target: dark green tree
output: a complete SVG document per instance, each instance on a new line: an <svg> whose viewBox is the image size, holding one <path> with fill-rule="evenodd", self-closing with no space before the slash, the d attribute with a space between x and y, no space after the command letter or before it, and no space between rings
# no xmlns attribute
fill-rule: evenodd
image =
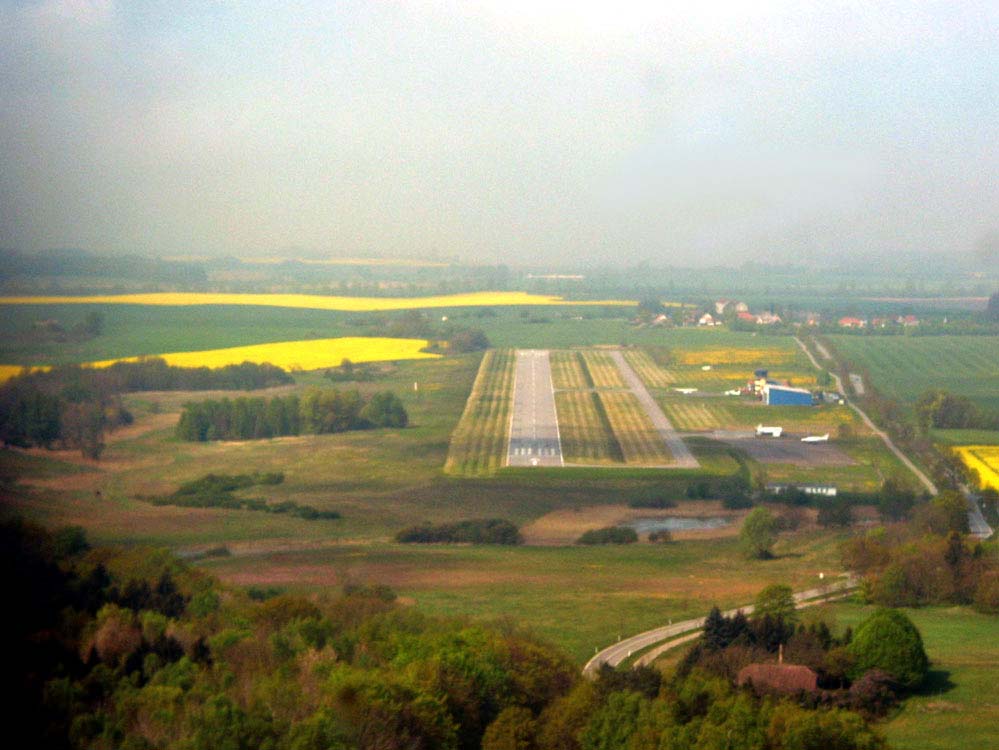
<svg viewBox="0 0 999 750"><path fill-rule="evenodd" d="M901 685L909 689L917 688L926 676L929 664L919 631L904 613L898 610L883 608L878 610L859 625L848 648L855 661L851 676L856 678L873 669L880 669L893 677Z"/></svg>

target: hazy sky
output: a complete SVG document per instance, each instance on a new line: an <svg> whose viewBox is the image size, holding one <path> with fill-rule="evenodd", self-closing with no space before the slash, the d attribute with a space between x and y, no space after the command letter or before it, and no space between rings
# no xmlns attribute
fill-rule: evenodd
<svg viewBox="0 0 999 750"><path fill-rule="evenodd" d="M0 0L0 246L32 251L57 246L163 255L279 253L293 246L340 255L452 256L485 262L641 261L681 264L737 263L746 258L812 260L839 253L968 252L999 224L999 2L892 3L539 0L437 0L292 2L52 0L39 2Z"/></svg>

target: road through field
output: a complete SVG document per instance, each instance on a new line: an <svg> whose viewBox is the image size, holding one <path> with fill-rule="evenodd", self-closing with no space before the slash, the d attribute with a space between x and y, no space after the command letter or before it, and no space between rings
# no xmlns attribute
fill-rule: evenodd
<svg viewBox="0 0 999 750"><path fill-rule="evenodd" d="M584 675L593 677L604 663L615 668L639 651L667 641L664 647L645 654L637 663L643 665L650 663L664 651L682 642L696 636L697 632L703 627L705 618L697 618L675 623L632 636L600 651L591 658L583 668ZM798 609L813 603L844 595L858 585L852 577L820 587L795 593L794 598ZM749 605L722 613L728 618L740 611L747 615L752 613L754 606Z"/></svg>
<svg viewBox="0 0 999 750"><path fill-rule="evenodd" d="M507 466L563 466L563 459L556 411L549 350L517 350L516 355L513 401L507 461Z"/></svg>
<svg viewBox="0 0 999 750"><path fill-rule="evenodd" d="M610 356L615 362L625 382L634 394L640 403L672 455L673 459L672 465L676 468L699 468L700 464L680 437L658 404L648 391L637 374L625 359L622 352L618 350L609 352Z"/></svg>

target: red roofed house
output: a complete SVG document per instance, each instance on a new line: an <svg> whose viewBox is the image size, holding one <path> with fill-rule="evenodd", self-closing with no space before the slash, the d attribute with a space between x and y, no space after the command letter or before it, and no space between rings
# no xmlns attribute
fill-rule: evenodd
<svg viewBox="0 0 999 750"><path fill-rule="evenodd" d="M843 317L838 322L838 326L845 328L862 328L866 326L866 321L855 317Z"/></svg>

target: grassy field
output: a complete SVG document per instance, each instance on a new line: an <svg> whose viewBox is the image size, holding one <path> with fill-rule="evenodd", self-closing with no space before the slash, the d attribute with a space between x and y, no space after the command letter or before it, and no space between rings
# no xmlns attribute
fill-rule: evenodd
<svg viewBox="0 0 999 750"><path fill-rule="evenodd" d="M617 366L607 352L593 350L584 350L581 355L592 386L598 388L611 388L622 389L626 387L625 383Z"/></svg>
<svg viewBox="0 0 999 750"><path fill-rule="evenodd" d="M553 386L557 390L581 390L590 387L579 351L551 351L550 356Z"/></svg>
<svg viewBox="0 0 999 750"><path fill-rule="evenodd" d="M971 398L983 407L999 411L999 337L975 336L840 336L827 337L844 359L855 366L867 369L877 388L884 393L905 403L913 404L923 392L932 389L941 389Z"/></svg>
<svg viewBox="0 0 999 750"><path fill-rule="evenodd" d="M559 391L555 395L563 457L567 464L593 464L610 465L623 463L624 458L621 447L607 423L605 414L598 408L597 402L600 396L592 391Z"/></svg>
<svg viewBox="0 0 999 750"><path fill-rule="evenodd" d="M965 607L905 610L920 630L931 665L931 673L926 687L917 695L908 699L903 708L882 726L892 748L899 750L950 750L954 748L978 748L995 747L999 734L996 722L999 717L999 693L995 681L999 668L999 618L974 612ZM828 607L840 627L855 626L873 610L869 607L844 603Z"/></svg>
<svg viewBox="0 0 999 750"><path fill-rule="evenodd" d="M771 582L784 581L801 588L815 583L819 570L828 573L838 570L835 536L808 532L781 539L777 559L765 562L744 560L734 538L679 542L669 545L640 544L621 547L529 547L507 548L436 545L412 546L387 544L364 547L347 545L294 552L270 552L205 561L205 568L231 583L305 590L340 586L344 582L389 584L423 611L491 620L514 618L568 651L581 665L596 647L603 647L620 637L678 619L703 615L712 605L735 606L751 602L760 588Z"/></svg>
<svg viewBox="0 0 999 750"><path fill-rule="evenodd" d="M675 375L667 369L660 367L646 351L641 349L629 349L623 354L626 360L631 366L639 377L648 388L659 389L666 389L676 382Z"/></svg>
<svg viewBox="0 0 999 750"><path fill-rule="evenodd" d="M445 471L450 474L469 476L494 473L505 464L508 445L510 412L512 405L512 392L515 364L515 355L513 350L488 350L484 356L461 418L451 437L449 452L445 465Z"/></svg>
<svg viewBox="0 0 999 750"><path fill-rule="evenodd" d="M643 408L634 394L629 391L609 391L598 394L609 424L615 438L620 446L625 463L636 465L656 466L666 465L673 459L671 454Z"/></svg>

